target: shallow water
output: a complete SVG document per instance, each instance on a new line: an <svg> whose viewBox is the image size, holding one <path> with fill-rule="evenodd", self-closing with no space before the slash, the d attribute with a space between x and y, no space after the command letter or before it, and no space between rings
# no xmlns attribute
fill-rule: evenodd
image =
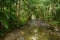
<svg viewBox="0 0 60 40"><path fill-rule="evenodd" d="M6 37L2 37L4 38L0 40L60 40L60 35L59 37L60 33L56 32L54 32L51 30L46 28L49 27L47 28L51 27L47 24L43 22L39 21L32 21L28 23L30 24L28 25L23 27L13 31L5 36Z"/></svg>

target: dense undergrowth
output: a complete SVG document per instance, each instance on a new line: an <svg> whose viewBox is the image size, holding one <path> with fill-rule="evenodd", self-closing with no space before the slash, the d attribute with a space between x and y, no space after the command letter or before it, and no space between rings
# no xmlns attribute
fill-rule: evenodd
<svg viewBox="0 0 60 40"><path fill-rule="evenodd" d="M11 29L18 28L24 25L29 21L33 19L31 19L32 15L34 16L35 15L34 19L35 18L38 19L42 19L46 21L47 22L48 22L53 25L57 27L60 27L60 0L37 0L39 1L35 0L0 0L0 35L3 35L5 32L10 30Z"/></svg>

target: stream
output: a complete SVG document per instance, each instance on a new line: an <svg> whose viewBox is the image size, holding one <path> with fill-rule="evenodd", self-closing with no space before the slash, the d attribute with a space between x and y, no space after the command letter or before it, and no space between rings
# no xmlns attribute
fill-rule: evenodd
<svg viewBox="0 0 60 40"><path fill-rule="evenodd" d="M0 40L60 40L60 33L59 32L55 32L53 27L52 27L44 22L44 21L37 20L33 20L28 22L27 26L25 26L13 31L10 33L9 33L4 37L2 37L4 38Z"/></svg>

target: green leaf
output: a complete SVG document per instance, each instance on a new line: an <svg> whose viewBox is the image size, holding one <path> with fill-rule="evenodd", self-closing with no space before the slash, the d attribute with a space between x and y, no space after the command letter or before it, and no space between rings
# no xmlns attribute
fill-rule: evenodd
<svg viewBox="0 0 60 40"><path fill-rule="evenodd" d="M9 29L9 26L7 20L3 19L5 20L1 20L2 25L7 29Z"/></svg>

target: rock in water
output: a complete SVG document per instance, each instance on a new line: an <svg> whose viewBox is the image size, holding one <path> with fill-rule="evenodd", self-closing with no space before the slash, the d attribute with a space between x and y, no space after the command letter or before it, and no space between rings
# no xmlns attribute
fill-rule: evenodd
<svg viewBox="0 0 60 40"><path fill-rule="evenodd" d="M31 18L32 20L36 20L36 16L32 14Z"/></svg>

